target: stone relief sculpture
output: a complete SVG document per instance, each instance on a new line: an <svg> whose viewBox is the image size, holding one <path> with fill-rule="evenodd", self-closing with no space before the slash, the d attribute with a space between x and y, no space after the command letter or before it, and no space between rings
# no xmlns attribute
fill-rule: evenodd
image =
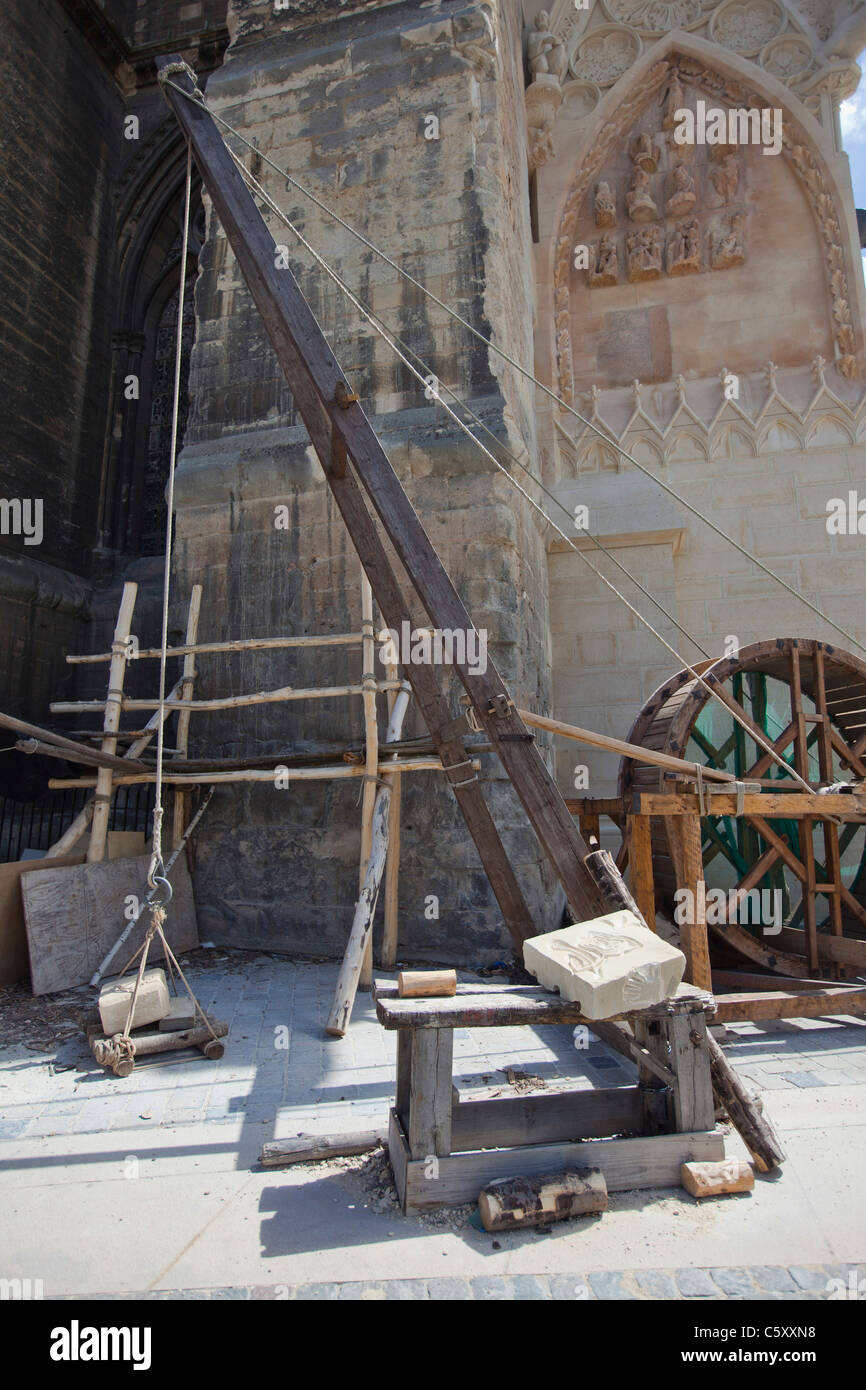
<svg viewBox="0 0 866 1390"><path fill-rule="evenodd" d="M649 174L639 165L635 165L626 198L627 205L630 219L634 222L639 223L651 221L658 216L657 206L649 191Z"/></svg>
<svg viewBox="0 0 866 1390"><path fill-rule="evenodd" d="M658 279L662 274L662 254L660 230L657 225L640 229L627 235L627 272L629 282L638 282Z"/></svg>
<svg viewBox="0 0 866 1390"><path fill-rule="evenodd" d="M649 173L655 173L658 167L659 155L651 136L645 132L641 132L637 137L632 148L631 157L634 164Z"/></svg>
<svg viewBox="0 0 866 1390"><path fill-rule="evenodd" d="M713 169L710 173L711 180L719 197L726 203L731 202L736 195L739 183L739 166L736 157L730 153L725 156L718 168Z"/></svg>
<svg viewBox="0 0 866 1390"><path fill-rule="evenodd" d="M618 284L618 261L616 245L611 237L605 234L598 243L596 248L594 268L589 275L589 282L592 287L599 287Z"/></svg>
<svg viewBox="0 0 866 1390"><path fill-rule="evenodd" d="M699 272L701 268L700 227L696 219L677 223L668 242L667 251L667 271L669 276L679 276Z"/></svg>
<svg viewBox="0 0 866 1390"><path fill-rule="evenodd" d="M665 209L668 216L679 217L686 215L694 209L696 201L695 184L694 179L685 166L681 164L675 167L670 178L670 191L666 201Z"/></svg>
<svg viewBox="0 0 866 1390"><path fill-rule="evenodd" d="M616 223L616 210L615 201L608 182L602 180L597 187L595 197L595 219L597 227L614 227Z"/></svg>
<svg viewBox="0 0 866 1390"><path fill-rule="evenodd" d="M534 29L530 31L527 46L528 63L533 82L542 76L555 78L558 83L562 82L567 66L567 56L565 48L559 37L550 31L550 14L546 11L541 11L537 17Z"/></svg>
<svg viewBox="0 0 866 1390"><path fill-rule="evenodd" d="M664 102L664 112L662 122L662 129L667 130L673 129L676 123L678 112L684 109L685 103L685 96L683 87L678 75L675 71L668 87Z"/></svg>
<svg viewBox="0 0 866 1390"><path fill-rule="evenodd" d="M743 214L735 214L729 219L728 228L715 236L713 242L712 269L725 269L741 265L744 261L744 248L743 241L744 219Z"/></svg>

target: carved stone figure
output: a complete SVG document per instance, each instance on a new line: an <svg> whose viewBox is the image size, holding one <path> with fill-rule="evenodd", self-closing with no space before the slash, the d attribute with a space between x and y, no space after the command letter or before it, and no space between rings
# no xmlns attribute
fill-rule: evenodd
<svg viewBox="0 0 866 1390"><path fill-rule="evenodd" d="M600 227L614 227L616 223L616 209L614 197L611 193L609 184L605 181L601 181L597 187L595 197L595 217L596 225Z"/></svg>
<svg viewBox="0 0 866 1390"><path fill-rule="evenodd" d="M649 191L649 174L639 165L635 165L629 188L626 195L626 201L631 221L638 223L645 222L655 219L658 214L658 209Z"/></svg>
<svg viewBox="0 0 866 1390"><path fill-rule="evenodd" d="M664 114L662 121L662 128L668 131L676 125L676 113L684 109L685 103L684 89L677 73L674 72L666 94Z"/></svg>
<svg viewBox="0 0 866 1390"><path fill-rule="evenodd" d="M662 255L660 229L655 226L642 228L628 235L627 240L627 254L628 278L630 282L637 282L658 279L662 274Z"/></svg>
<svg viewBox="0 0 866 1390"><path fill-rule="evenodd" d="M672 172L670 180L670 192L666 201L666 212L668 216L680 217L692 211L695 205L696 199L694 178L683 165L677 165Z"/></svg>
<svg viewBox="0 0 866 1390"><path fill-rule="evenodd" d="M710 177L718 195L726 203L732 201L737 192L739 181L739 167L736 157L732 154L727 154L719 167L711 170Z"/></svg>
<svg viewBox="0 0 866 1390"><path fill-rule="evenodd" d="M743 235L744 219L742 214L736 214L730 218L727 231L723 231L714 238L712 258L712 269L723 269L738 266L744 264L744 254Z"/></svg>
<svg viewBox="0 0 866 1390"><path fill-rule="evenodd" d="M680 276L699 272L701 268L700 231L698 223L695 219L676 223L667 246L667 271L669 276Z"/></svg>
<svg viewBox="0 0 866 1390"><path fill-rule="evenodd" d="M649 133L642 132L637 137L634 143L631 156L634 164L649 173L655 173L658 167L658 152Z"/></svg>
<svg viewBox="0 0 866 1390"><path fill-rule="evenodd" d="M616 246L612 238L604 234L596 246L595 266L589 275L589 283L591 287L600 287L614 285L618 282L618 262Z"/></svg>
<svg viewBox="0 0 866 1390"><path fill-rule="evenodd" d="M533 81L543 76L551 76L561 83L567 67L567 56L565 48L560 39L550 31L550 17L548 11L541 11L537 17L534 30L530 31L527 47L528 64Z"/></svg>

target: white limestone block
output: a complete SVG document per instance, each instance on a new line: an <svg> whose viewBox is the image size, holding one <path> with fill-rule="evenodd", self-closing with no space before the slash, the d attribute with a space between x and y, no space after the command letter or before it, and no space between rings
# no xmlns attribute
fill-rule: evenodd
<svg viewBox="0 0 866 1390"><path fill-rule="evenodd" d="M158 967L145 970L139 990L131 1027L136 1028L158 1021L168 1015L171 1003L164 970ZM98 1004L101 1021L105 1034L109 1037L124 1030L132 995L135 987L136 975L131 975L105 984L100 993Z"/></svg>
<svg viewBox="0 0 866 1390"><path fill-rule="evenodd" d="M652 1006L674 995L682 979L686 962L683 953L646 928L630 910L622 910L529 939L524 944L524 962L527 969L548 989L558 990L562 997L578 1004L586 1018L605 1019L627 1011Z"/></svg>

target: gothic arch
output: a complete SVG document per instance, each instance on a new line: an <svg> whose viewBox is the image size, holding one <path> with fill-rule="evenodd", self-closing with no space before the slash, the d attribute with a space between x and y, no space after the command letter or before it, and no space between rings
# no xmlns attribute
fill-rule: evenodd
<svg viewBox="0 0 866 1390"><path fill-rule="evenodd" d="M802 102L770 75L746 59L682 31L672 31L646 49L606 93L591 116L585 137L588 152L561 203L552 250L556 370L559 395L570 405L574 398L571 332L571 272L575 229L584 199L611 151L651 100L662 92L674 68L709 97L715 96L735 105L779 107L783 113L783 153L810 203L824 249L826 286L830 304L837 365L846 377L856 375L856 355L863 352L863 330L852 314L851 276L859 271L852 261L849 232L846 228L843 196L824 152L827 136Z"/></svg>

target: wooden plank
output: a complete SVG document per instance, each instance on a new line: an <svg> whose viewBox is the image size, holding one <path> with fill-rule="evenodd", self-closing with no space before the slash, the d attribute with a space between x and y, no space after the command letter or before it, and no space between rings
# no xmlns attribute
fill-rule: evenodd
<svg viewBox="0 0 866 1390"><path fill-rule="evenodd" d="M714 1022L727 1023L797 1017L822 1017L836 1015L857 1015L866 1012L866 989L838 987L829 987L822 990L791 993L785 991L771 992L720 994L715 996L716 1008Z"/></svg>
<svg viewBox="0 0 866 1390"><path fill-rule="evenodd" d="M801 978L735 969L723 970L713 968L714 993L718 996L738 990L749 991L768 991L807 992L826 988L827 981L817 978Z"/></svg>
<svg viewBox="0 0 866 1390"><path fill-rule="evenodd" d="M148 856L30 872L21 879L33 989L35 996L87 983L123 930L125 898L134 894L141 902L147 894ZM164 929L172 950L177 954L199 945L191 882L184 855L180 857L169 875L174 893ZM151 916L146 912L127 940L128 956L141 944ZM150 960L161 959L163 952L158 939L152 941Z"/></svg>
<svg viewBox="0 0 866 1390"><path fill-rule="evenodd" d="M486 1148L496 1149L521 1144L537 1144L572 1141L581 1139L641 1133L643 1109L641 1094L637 1086L464 1101L453 1110L451 1153Z"/></svg>
<svg viewBox="0 0 866 1390"><path fill-rule="evenodd" d="M268 1168L280 1168L297 1164L311 1163L336 1157L359 1155L388 1144L388 1133L384 1130L324 1136L301 1135L294 1139L270 1141L263 1144L259 1160L262 1166Z"/></svg>
<svg viewBox="0 0 866 1390"><path fill-rule="evenodd" d="M852 966L866 973L866 941L854 938L832 936L820 931L817 935L817 946L819 963L840 963ZM805 932L792 928L784 928L772 939L779 944L780 949L805 955Z"/></svg>
<svg viewBox="0 0 866 1390"><path fill-rule="evenodd" d="M488 992L477 986L459 986L454 997L407 999L396 998L396 987L376 990L376 1015L385 1029L444 1029L517 1025L524 1024L548 1025L581 1023L595 1031L597 1021L584 1017L577 1005L537 986L522 986L505 989L495 985ZM706 992L681 984L675 999L667 1000L651 1009L627 1012L616 1017L628 1019L639 1013L653 1016L679 1012L689 1013L712 1008L712 998Z"/></svg>
<svg viewBox="0 0 866 1390"><path fill-rule="evenodd" d="M628 855L631 887L633 895L648 926L655 932L655 896L651 838L651 823L648 817L629 814L627 818Z"/></svg>
<svg viewBox="0 0 866 1390"><path fill-rule="evenodd" d="M375 650L372 590L366 575L361 574L362 625L363 636L362 651L362 675L365 740L365 772L362 797L360 858L359 867L359 897L363 895L373 841L373 815L379 789L377 784L379 757L379 745L376 700ZM381 827L382 843L382 863L376 883L370 925L366 936L357 987L366 992L371 989L373 980L373 920L380 879L384 869L387 841L388 820L386 813ZM390 788L388 788L388 803L390 803Z"/></svg>
<svg viewBox="0 0 866 1390"><path fill-rule="evenodd" d="M411 1156L416 1159L449 1153L451 1145L453 1030L417 1030L412 1035L412 1055L410 1087L408 1139Z"/></svg>
<svg viewBox="0 0 866 1390"><path fill-rule="evenodd" d="M679 1187L682 1162L714 1160L724 1158L724 1137L718 1132L667 1135L621 1139L603 1139L561 1144L531 1145L439 1157L436 1177L429 1176L429 1165L410 1159L398 1125L396 1121L389 1134L389 1152L393 1166L403 1174L404 1210L419 1211L475 1201L481 1188L498 1179L591 1168L602 1172L609 1191L626 1191L658 1187Z"/></svg>
<svg viewBox="0 0 866 1390"><path fill-rule="evenodd" d="M605 815L617 821L623 814L623 799L619 797L610 798L566 798L565 804L572 814L593 814L597 816Z"/></svg>
<svg viewBox="0 0 866 1390"><path fill-rule="evenodd" d="M64 868L85 862L85 856L80 854L72 856L0 863L0 988L15 984L28 973L28 962L27 939L24 912L20 882L23 875L39 870Z"/></svg>
<svg viewBox="0 0 866 1390"><path fill-rule="evenodd" d="M746 792L744 799L743 815L749 816L760 815L768 818L801 819L807 816L838 816L853 820L866 819L866 797L862 794L829 793L825 795L802 793ZM635 791L632 800L634 811L644 815L674 816L700 813L699 796L688 792L668 793ZM716 816L736 816L736 795L726 793L714 793L706 798L707 813Z"/></svg>
<svg viewBox="0 0 866 1390"><path fill-rule="evenodd" d="M469 616L359 403L341 409L338 388L350 390L330 347L289 269L276 269L272 238L210 115L167 85L164 92L190 144L206 187L270 337L300 413L330 483L335 472L334 445L338 437L434 627L468 634L474 630ZM493 663L488 659L486 671L480 672L464 660L453 664L565 891L567 901L578 920L601 915L600 892L582 864L588 851L566 808L555 781L528 734ZM173 84L190 95L194 90L192 79L185 75ZM376 573L360 556L376 593Z"/></svg>
<svg viewBox="0 0 866 1390"><path fill-rule="evenodd" d="M728 1061L720 1046L710 1034L706 1038L712 1077L712 1086L716 1101L725 1111L746 1145L760 1171L767 1172L778 1168L785 1157L771 1124L747 1090L741 1078Z"/></svg>
<svg viewBox="0 0 866 1390"><path fill-rule="evenodd" d="M388 849L385 870L384 895L384 917L381 956L382 969L393 970L396 963L399 925L399 882L402 782L402 776L398 773L385 779L391 787L387 832ZM387 678L395 680L399 674L396 666L388 666L386 672ZM397 696L392 691L388 696L390 721Z"/></svg>

